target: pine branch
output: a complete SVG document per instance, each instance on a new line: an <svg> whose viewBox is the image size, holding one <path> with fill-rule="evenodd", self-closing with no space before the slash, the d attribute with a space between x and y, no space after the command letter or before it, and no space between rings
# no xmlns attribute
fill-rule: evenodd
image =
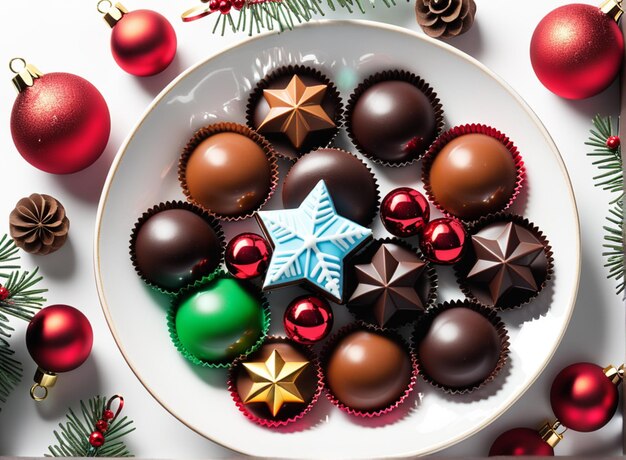
<svg viewBox="0 0 626 460"><path fill-rule="evenodd" d="M123 440L124 436L135 430L133 422L125 416L114 420L105 434L105 443L100 447L96 449L89 442L89 437L98 421L101 417L107 402L107 397L96 396L87 402L80 401L80 416L69 408L66 424L59 423L59 431L53 431L58 444L49 446L49 453L44 456L51 457L133 457Z"/></svg>
<svg viewBox="0 0 626 460"><path fill-rule="evenodd" d="M11 272L8 276L4 286L9 292L8 298L0 302L0 311L7 314L26 321L30 321L35 312L41 308L46 299L40 295L48 291L46 289L34 287L44 278L38 275L38 267L33 272L23 271L25 272L15 271Z"/></svg>
<svg viewBox="0 0 626 460"><path fill-rule="evenodd" d="M0 239L0 278L8 278L6 271L19 269L20 267L12 262L19 260L18 249L15 245L14 241L5 234Z"/></svg>
<svg viewBox="0 0 626 460"><path fill-rule="evenodd" d="M23 370L20 362L13 358L14 352L11 348L10 345L4 338L0 337L0 403L5 404L12 390L18 385L21 380ZM4 324L4 328L11 331L13 330ZM0 334L5 335L2 329L0 329Z"/></svg>

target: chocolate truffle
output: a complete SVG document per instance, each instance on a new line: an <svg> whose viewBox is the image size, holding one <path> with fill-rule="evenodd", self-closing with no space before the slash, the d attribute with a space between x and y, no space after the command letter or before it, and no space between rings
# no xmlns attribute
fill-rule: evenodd
<svg viewBox="0 0 626 460"><path fill-rule="evenodd" d="M342 150L330 148L323 148L303 156L293 165L284 181L282 192L283 204L285 208L295 208L303 201L320 180L324 180L332 198L338 214L361 225L366 225L370 224L377 212L379 199L377 183L373 174L364 163L353 155Z"/></svg>
<svg viewBox="0 0 626 460"><path fill-rule="evenodd" d="M280 156L293 160L297 159L301 154L328 145L338 131L342 113L342 106L338 91L330 81L319 71L303 66L288 66L277 70L259 82L248 103L248 125L267 138Z"/></svg>
<svg viewBox="0 0 626 460"><path fill-rule="evenodd" d="M374 412L385 409L400 400L410 385L412 370L411 354L395 340L380 333L367 330L355 330L340 338L332 347L325 366L326 380L329 390L335 399L348 408L360 412Z"/></svg>
<svg viewBox="0 0 626 460"><path fill-rule="evenodd" d="M153 208L157 213L149 212L139 221L131 239L131 251L137 271L147 282L167 291L177 290L213 272L221 262L223 251L223 244L219 224L199 209L190 206L182 208L171 207Z"/></svg>
<svg viewBox="0 0 626 460"><path fill-rule="evenodd" d="M372 160L391 165L398 165L412 161L421 157L436 137L438 128L438 114L434 95L430 98L424 93L428 85L414 76L415 81L409 81L412 75L403 73L404 79L394 79L375 82L365 82L356 90L348 116L348 130L358 149Z"/></svg>
<svg viewBox="0 0 626 460"><path fill-rule="evenodd" d="M183 187L192 201L219 217L235 218L249 215L262 206L272 192L275 165L264 146L246 134L225 131L213 133L207 132L208 136L198 143L194 142L188 147L188 159L184 153L182 177Z"/></svg>
<svg viewBox="0 0 626 460"><path fill-rule="evenodd" d="M421 373L445 388L454 389L467 389L479 385L491 376L494 372L499 361L502 350L502 342L496 327L487 317L475 310L460 305L437 312L424 333L418 340L417 346L419 369Z"/></svg>
<svg viewBox="0 0 626 460"><path fill-rule="evenodd" d="M427 178L434 201L445 211L464 220L472 220L484 215L502 210L509 204L515 192L518 175L516 163L512 154L502 142L486 134L472 133L459 136L447 143L437 152L427 173Z"/></svg>
<svg viewBox="0 0 626 460"><path fill-rule="evenodd" d="M500 308L512 308L527 302L538 294L544 286L549 274L550 261L547 253L545 240L529 225L523 225L523 219L519 218L515 222L506 220L493 222L471 234L471 244L461 262L456 268L458 277L464 290L470 296L485 305Z"/></svg>

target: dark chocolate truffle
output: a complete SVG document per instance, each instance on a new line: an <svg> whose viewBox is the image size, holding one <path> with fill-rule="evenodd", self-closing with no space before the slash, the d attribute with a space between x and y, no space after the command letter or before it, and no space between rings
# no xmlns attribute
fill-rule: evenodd
<svg viewBox="0 0 626 460"><path fill-rule="evenodd" d="M438 312L417 345L419 368L421 372L440 385L452 389L466 389L480 384L490 377L495 370L501 355L502 347L502 342L497 329L486 316L470 308L459 306Z"/></svg>
<svg viewBox="0 0 626 460"><path fill-rule="evenodd" d="M505 220L494 222L475 232L471 237L471 244L461 262L456 268L462 286L469 295L485 305L500 308L512 308L527 302L538 294L545 284L549 273L549 260L544 242L537 232L534 232L532 226Z"/></svg>
<svg viewBox="0 0 626 460"><path fill-rule="evenodd" d="M223 250L219 227L207 216L203 217L200 210L196 211L180 208L170 208L156 212L138 224L131 250L136 268L146 281L160 288L171 291L179 289L199 279L215 270L221 262Z"/></svg>
<svg viewBox="0 0 626 460"><path fill-rule="evenodd" d="M412 372L412 364L409 352L396 341L380 333L366 330L356 330L339 339L330 352L325 367L326 382L331 393L342 405L354 410L364 412L373 412L385 409L401 399L410 384Z"/></svg>
<svg viewBox="0 0 626 460"><path fill-rule="evenodd" d="M433 198L446 212L465 220L472 220L484 215L502 210L508 205L515 192L518 174L515 161L507 146L498 140L486 134L472 133L453 138L438 152L432 161L427 178Z"/></svg>
<svg viewBox="0 0 626 460"><path fill-rule="evenodd" d="M245 135L237 132L219 132L210 135L196 146L190 154L184 167L184 178L185 186L192 200L212 213L226 217L239 217L247 215L256 210L266 201L272 190L273 172L273 165L262 145Z"/></svg>
<svg viewBox="0 0 626 460"><path fill-rule="evenodd" d="M379 202L378 187L373 174L364 163L353 155L342 150L330 148L324 148L312 152L302 157L293 165L284 181L282 192L283 204L285 208L297 208L320 180L324 180L332 199L338 214L361 225L369 225L377 212Z"/></svg>
<svg viewBox="0 0 626 460"><path fill-rule="evenodd" d="M352 137L361 152L375 161L391 164L401 164L421 157L437 135L437 114L432 102L422 89L411 82L400 80L388 80L374 83L357 96L348 119L349 128Z"/></svg>

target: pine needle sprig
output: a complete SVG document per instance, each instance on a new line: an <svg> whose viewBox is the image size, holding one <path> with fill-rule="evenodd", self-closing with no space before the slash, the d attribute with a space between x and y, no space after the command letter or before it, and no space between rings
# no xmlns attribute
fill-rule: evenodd
<svg viewBox="0 0 626 460"><path fill-rule="evenodd" d="M13 240L8 237L5 233L0 239L0 278L6 278L10 275L6 271L16 270L20 268L20 266L12 262L19 260L18 249Z"/></svg>
<svg viewBox="0 0 626 460"><path fill-rule="evenodd" d="M0 302L0 311L15 317L29 322L35 312L40 309L43 304L46 300L41 294L47 292L47 289L34 287L44 278L38 275L38 267L33 272L23 271L14 271L9 274L3 286L9 290L9 297Z"/></svg>
<svg viewBox="0 0 626 460"><path fill-rule="evenodd" d="M23 373L23 369L20 362L13 358L14 352L11 348L9 342L2 337L0 337L0 403L5 403L13 389L20 383ZM9 335L0 329L0 335ZM11 331L14 330L5 325L4 328Z"/></svg>

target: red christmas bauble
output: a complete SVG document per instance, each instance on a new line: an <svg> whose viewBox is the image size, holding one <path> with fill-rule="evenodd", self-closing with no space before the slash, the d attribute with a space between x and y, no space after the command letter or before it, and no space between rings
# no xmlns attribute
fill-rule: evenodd
<svg viewBox="0 0 626 460"><path fill-rule="evenodd" d="M88 357L91 351L93 342L93 333L90 323L83 313L71 306L58 304L46 307L34 315L27 328L26 335L26 345L31 356L40 368L48 372L58 373L73 370L82 364Z"/></svg>
<svg viewBox="0 0 626 460"><path fill-rule="evenodd" d="M10 292L9 291L6 287L2 286L0 286L0 301L4 301L5 300L10 296Z"/></svg>
<svg viewBox="0 0 626 460"><path fill-rule="evenodd" d="M93 431L95 432L92 432L89 438L89 443L94 447L100 447L104 444L105 440L104 436L101 432L97 431Z"/></svg>
<svg viewBox="0 0 626 460"><path fill-rule="evenodd" d="M319 341L326 337L331 331L333 324L333 313L331 308L327 301L316 296L303 296L295 299L291 302L285 312L284 319L284 326L286 334L293 340L302 344L311 344Z"/></svg>
<svg viewBox="0 0 626 460"><path fill-rule="evenodd" d="M542 19L535 30L530 43L530 58L535 73L544 86L559 96L570 99L582 99L595 95L608 87L619 73L624 51L624 38L616 21L595 6L583 4L570 4L555 9Z"/></svg>
<svg viewBox="0 0 626 460"><path fill-rule="evenodd" d="M228 271L237 278L242 279L248 279L257 277L263 274L268 266L271 255L271 248L267 241L259 235L252 233L242 233L231 239L227 245L225 253L225 261Z"/></svg>
<svg viewBox="0 0 626 460"><path fill-rule="evenodd" d="M175 57L177 46L177 37L171 24L163 15L151 10L135 10L123 14L120 20L113 26L111 38L111 51L116 62L125 71L136 76L149 76L157 74L166 69Z"/></svg>
<svg viewBox="0 0 626 460"><path fill-rule="evenodd" d="M381 204L380 215L382 221L386 229L392 234L399 237L409 237L419 234L423 229L430 217L430 213L429 204L426 198L418 191L407 187L402 187L393 190L386 195Z"/></svg>
<svg viewBox="0 0 626 460"><path fill-rule="evenodd" d="M96 429L102 433L106 432L107 431L109 427L108 423L104 420L98 420L96 423Z"/></svg>
<svg viewBox="0 0 626 460"><path fill-rule="evenodd" d="M10 123L13 140L18 151L30 164L43 171L55 174L67 174L79 171L89 166L97 160L103 152L108 142L111 122L108 107L101 93L88 81L78 76L67 73L49 73L35 79L32 86L26 88L18 94L13 106Z"/></svg>
<svg viewBox="0 0 626 460"><path fill-rule="evenodd" d="M607 139L606 144L607 148L612 149L610 150L615 150L620 146L621 142L619 137L617 136L611 136Z"/></svg>
<svg viewBox="0 0 626 460"><path fill-rule="evenodd" d="M433 262L441 264L452 264L458 262L462 256L466 238L466 232L464 226L459 220L452 218L445 217L433 220L426 224L419 243L422 252L426 258Z"/></svg>
<svg viewBox="0 0 626 460"><path fill-rule="evenodd" d="M542 439L539 433L535 430L528 428L515 428L501 434L493 443L489 452L489 456L554 456L554 449Z"/></svg>
<svg viewBox="0 0 626 460"><path fill-rule="evenodd" d="M591 363L576 363L565 368L557 375L551 387L550 398L553 411L563 426L576 431L585 432L595 431L605 425L615 414L618 404L618 389L605 374L601 367Z"/></svg>

